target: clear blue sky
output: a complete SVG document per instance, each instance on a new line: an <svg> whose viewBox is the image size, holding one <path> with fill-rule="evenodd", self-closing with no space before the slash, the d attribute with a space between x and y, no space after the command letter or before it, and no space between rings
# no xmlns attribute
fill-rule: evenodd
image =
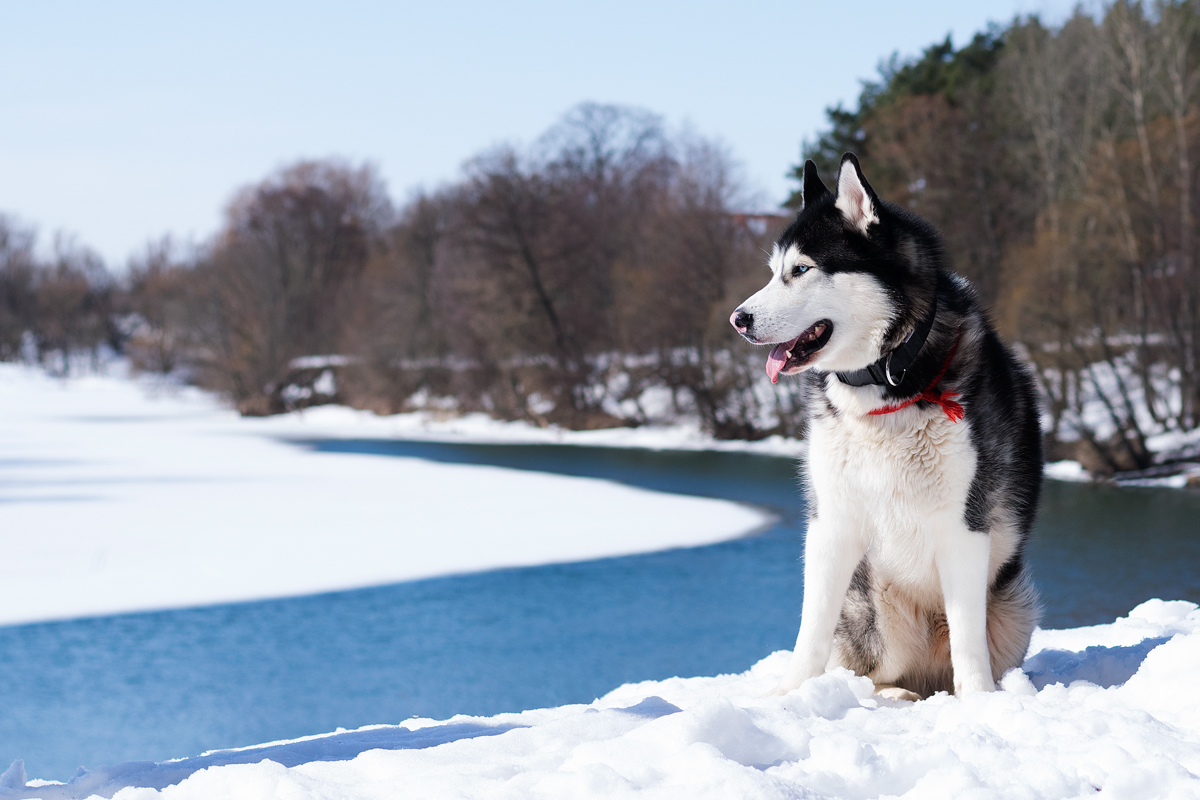
<svg viewBox="0 0 1200 800"><path fill-rule="evenodd" d="M606 2L305 2L61 2L40 0L0 5L0 72L3 76L0 133L0 210L38 227L44 244L57 230L76 235L118 269L149 240L168 234L199 242L218 229L223 207L236 189L295 159L335 156L376 163L399 203L416 187L435 187L456 177L464 160L499 142L529 143L574 104L587 100L641 106L725 143L744 166L748 185L761 191L765 206L780 202L791 188L784 174L797 158L801 141L822 127L824 107L856 98L860 84L889 53L913 54L949 33L959 46L990 20L1005 22L1018 13L1039 12L1050 22L1066 18L1071 0L911 0L907 2Z"/></svg>

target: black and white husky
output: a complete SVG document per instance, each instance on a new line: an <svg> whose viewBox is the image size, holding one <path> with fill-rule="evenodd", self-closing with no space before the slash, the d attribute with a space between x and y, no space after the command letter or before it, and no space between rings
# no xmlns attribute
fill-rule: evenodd
<svg viewBox="0 0 1200 800"><path fill-rule="evenodd" d="M967 280L946 271L940 234L924 220L877 197L852 154L843 156L833 194L821 181L811 160L804 166L803 209L778 240L770 259L771 280L733 313L730 322L751 343L773 345L766 363L771 379L802 372L810 418L806 472L810 514L805 546L802 618L795 651L775 693L785 693L836 665L870 677L882 694L894 697L993 690L997 679L1022 661L1038 616L1038 600L1022 556L1040 493L1042 462L1037 402L1030 376L989 325Z"/></svg>

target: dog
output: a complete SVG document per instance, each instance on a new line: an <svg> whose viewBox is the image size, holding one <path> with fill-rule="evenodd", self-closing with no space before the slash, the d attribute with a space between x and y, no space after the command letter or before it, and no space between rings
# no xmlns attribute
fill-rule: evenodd
<svg viewBox="0 0 1200 800"><path fill-rule="evenodd" d="M804 591L796 648L774 694L784 694L835 666L871 678L881 696L917 700L939 692L992 691L1004 672L1022 663L1041 610L1024 556L1041 492L1042 458L1037 397L1031 375L993 330L969 282L947 270L940 235L929 222L876 196L853 153L843 156L832 193L821 180L811 159L804 165L801 212L777 240L769 261L771 280L732 313L730 323L750 343L772 346L765 367L773 383L783 376L800 375L808 421L808 453L804 470L809 500L803 569Z"/></svg>

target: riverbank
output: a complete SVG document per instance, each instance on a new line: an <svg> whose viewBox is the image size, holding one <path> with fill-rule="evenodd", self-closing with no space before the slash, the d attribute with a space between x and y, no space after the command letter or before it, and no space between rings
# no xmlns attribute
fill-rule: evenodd
<svg viewBox="0 0 1200 800"><path fill-rule="evenodd" d="M544 444L691 451L741 452L788 457L803 457L807 447L806 441L775 435L756 441L715 439L692 418L634 428L625 427L580 431L553 426L540 427L529 422L497 420L479 412L460 416L450 412L422 411L384 416L343 406L325 405L262 419L262 424L291 436L308 431L309 435L336 438L374 437L448 443L509 444ZM1200 485L1200 461L1181 461L1138 472L1121 473L1106 481L1119 486L1180 489ZM1188 434L1170 433L1150 438L1148 444L1155 453L1194 452L1200 445L1200 430ZM1072 482L1094 482L1093 476L1076 460L1062 460L1046 464L1045 474L1048 479Z"/></svg>

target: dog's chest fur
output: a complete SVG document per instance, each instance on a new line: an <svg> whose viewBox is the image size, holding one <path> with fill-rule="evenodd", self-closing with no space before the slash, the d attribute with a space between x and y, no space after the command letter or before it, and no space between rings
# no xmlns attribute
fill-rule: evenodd
<svg viewBox="0 0 1200 800"><path fill-rule="evenodd" d="M977 460L970 438L969 420L952 423L940 409L912 407L888 415L866 416L846 407L846 413L819 415L812 418L807 472L819 516L836 515L848 521L866 541L868 557L881 579L906 585L920 593L939 591L933 551L948 519L962 520ZM835 390L829 400L835 404L839 399Z"/></svg>

